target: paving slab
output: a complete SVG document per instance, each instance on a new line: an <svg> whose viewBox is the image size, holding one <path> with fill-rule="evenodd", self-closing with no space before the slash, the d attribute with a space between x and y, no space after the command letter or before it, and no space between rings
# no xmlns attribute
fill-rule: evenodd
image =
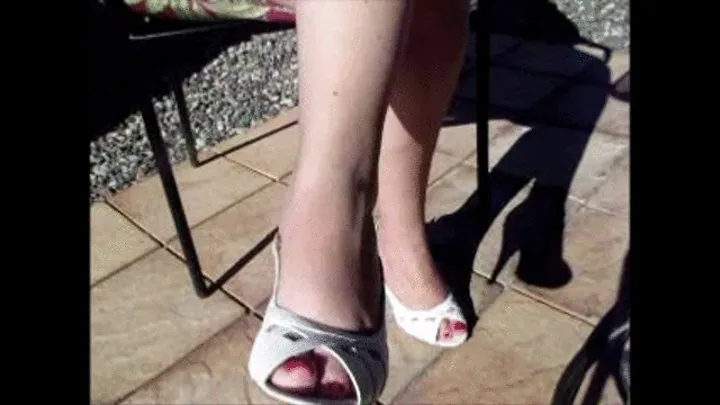
<svg viewBox="0 0 720 405"><path fill-rule="evenodd" d="M269 178L265 177L237 164L221 158L213 160L196 168L185 162L173 168L180 195L190 227L195 226L271 182ZM146 231L165 243L177 234L159 176L155 175L120 192L109 199L111 203L133 220Z"/></svg>
<svg viewBox="0 0 720 405"><path fill-rule="evenodd" d="M584 206L579 212L568 221L562 253L563 259L572 273L572 280L561 288L545 288L515 280L513 286L528 291L556 304L585 319L596 322L606 313L615 302L624 260L629 248L629 220L615 216Z"/></svg>
<svg viewBox="0 0 720 405"><path fill-rule="evenodd" d="M630 155L629 150L610 170L606 180L588 200L586 204L590 207L616 215L629 220L630 210Z"/></svg>
<svg viewBox="0 0 720 405"><path fill-rule="evenodd" d="M490 162L494 170L502 173L535 180L539 184L546 187L569 188L570 194L582 200L587 199L606 180L610 169L629 149L628 139L603 133L548 126L534 126L525 131L521 128L511 131L507 131L493 138L490 147Z"/></svg>
<svg viewBox="0 0 720 405"><path fill-rule="evenodd" d="M388 344L390 353L389 372L389 379L379 401L389 403L442 354L446 349L428 345L404 333L396 324L391 314L387 312L388 332ZM491 307L504 290L500 284L488 284L487 279L477 275L472 274L469 289L474 312L478 318L482 318L484 313Z"/></svg>
<svg viewBox="0 0 720 405"><path fill-rule="evenodd" d="M90 208L90 284L92 285L128 264L155 249L161 246L119 213L105 203L93 203Z"/></svg>
<svg viewBox="0 0 720 405"><path fill-rule="evenodd" d="M491 106L496 106L515 111L526 111L535 105L545 97L549 95L563 83L566 79L553 76L545 76L517 70L491 66L489 70L489 102Z"/></svg>
<svg viewBox="0 0 720 405"><path fill-rule="evenodd" d="M571 128L581 128L593 131L599 131L623 137L629 137L630 129L630 103L612 96L609 88L596 85L577 84L569 88L560 96L552 102L538 107L532 114L538 121Z"/></svg>
<svg viewBox="0 0 720 405"><path fill-rule="evenodd" d="M260 321L252 316L244 316L234 322L228 327L211 338L156 379L150 382L122 402L122 404L213 404L282 404L263 394L250 378L247 365L249 353L256 334L260 327Z"/></svg>
<svg viewBox="0 0 720 405"><path fill-rule="evenodd" d="M562 313L514 291L505 291L484 315L476 328L476 335L460 347L446 352L402 393L392 402L398 404L513 404L524 405L549 403L556 384L566 365L590 333L591 325ZM620 404L609 388L603 398L603 404Z"/></svg>
<svg viewBox="0 0 720 405"><path fill-rule="evenodd" d="M240 149L227 155L228 159L246 166L275 180L279 180L288 174L294 169L300 143L300 130L299 125L292 125L283 130Z"/></svg>
<svg viewBox="0 0 720 405"><path fill-rule="evenodd" d="M222 294L217 294L205 299L198 298L195 294L184 264L170 253L161 249L137 262L91 289L90 294L91 338L91 403L96 404L114 403L169 367L207 339L246 312L242 307Z"/></svg>
<svg viewBox="0 0 720 405"><path fill-rule="evenodd" d="M193 229L193 235L203 272L212 280L217 280L256 247L277 226L280 212L285 202L286 186L276 183L235 205L201 225ZM272 267L264 267L270 263L260 262L265 256L253 256L251 261L243 266L223 287L250 307L255 308L269 297L273 280ZM180 246L176 239L169 244L173 250L180 254Z"/></svg>
<svg viewBox="0 0 720 405"><path fill-rule="evenodd" d="M593 56L570 47L562 45L551 44L533 41L522 41L517 47L492 60L493 64L500 66L507 66L530 72L563 76L568 78L578 75L592 63L603 63Z"/></svg>

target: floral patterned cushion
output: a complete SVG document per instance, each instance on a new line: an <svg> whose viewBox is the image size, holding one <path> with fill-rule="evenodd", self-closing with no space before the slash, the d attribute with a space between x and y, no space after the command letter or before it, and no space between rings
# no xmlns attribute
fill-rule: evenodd
<svg viewBox="0 0 720 405"><path fill-rule="evenodd" d="M295 18L293 7L294 0L124 0L125 4L133 11L140 14L174 19L185 20L248 19L255 20L261 20L277 22L293 22Z"/></svg>

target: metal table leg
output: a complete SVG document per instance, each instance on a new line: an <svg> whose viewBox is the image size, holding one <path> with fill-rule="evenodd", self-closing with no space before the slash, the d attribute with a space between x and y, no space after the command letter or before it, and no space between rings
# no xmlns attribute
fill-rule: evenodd
<svg viewBox="0 0 720 405"><path fill-rule="evenodd" d="M171 212L193 286L198 297L203 298L209 296L209 289L203 277L201 268L186 217L164 141L163 140L150 95L142 98L141 112L145 125L146 132L152 148L157 168L166 196L169 207Z"/></svg>
<svg viewBox="0 0 720 405"><path fill-rule="evenodd" d="M169 80L170 87L177 105L180 121L181 132L186 142L186 149L188 153L188 157L190 162L193 167L199 166L195 144L195 139L193 134L188 111L182 87L182 80L174 73L170 75Z"/></svg>

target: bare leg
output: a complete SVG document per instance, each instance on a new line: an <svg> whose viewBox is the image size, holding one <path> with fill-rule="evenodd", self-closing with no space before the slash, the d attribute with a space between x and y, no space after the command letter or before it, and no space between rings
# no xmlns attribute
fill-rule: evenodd
<svg viewBox="0 0 720 405"><path fill-rule="evenodd" d="M407 45L399 64L390 99L390 106L383 130L379 168L378 213L380 217L379 241L381 248L386 281L391 289L405 305L416 309L428 309L440 303L449 293L434 265L428 249L424 228L424 215L425 195L431 161L442 119L448 107L462 65L467 34L468 8L467 0L416 0L414 7ZM444 328L460 329L466 326L445 324Z"/></svg>
<svg viewBox="0 0 720 405"><path fill-rule="evenodd" d="M299 0L296 6L300 70L300 121L303 139L292 191L280 227L283 266L278 297L279 304L303 316L327 325L348 330L374 329L379 324L380 278L376 268L361 265L361 250L371 225L368 220L375 198L375 174L380 135L386 110L391 78L401 45L403 27L408 11L406 0L339 1L335 0ZM307 392L317 387L326 397L346 397L354 395L348 377L336 359L320 350L288 361L271 378L273 385L295 392Z"/></svg>

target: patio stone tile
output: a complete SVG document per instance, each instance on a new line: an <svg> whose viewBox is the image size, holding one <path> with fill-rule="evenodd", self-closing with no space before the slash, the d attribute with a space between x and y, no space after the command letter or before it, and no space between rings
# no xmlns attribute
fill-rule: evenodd
<svg viewBox="0 0 720 405"><path fill-rule="evenodd" d="M273 179L278 180L289 173L293 170L299 150L300 140L300 129L299 125L293 125L255 143L246 146L232 153L227 155L228 159L245 165Z"/></svg>
<svg viewBox="0 0 720 405"><path fill-rule="evenodd" d="M543 98L547 96L566 80L560 78L536 74L496 67L491 67L489 73L489 102L491 106L497 106L508 109L518 111L528 110Z"/></svg>
<svg viewBox="0 0 720 405"><path fill-rule="evenodd" d="M435 249L436 258L450 267L463 267L472 265L473 270L477 273L490 278L496 266L500 266L498 280L504 284L509 284L515 276L515 270L518 264L518 256L515 251L520 246L515 246L524 229L532 229L537 232L556 233L560 243L562 222L576 213L582 205L570 200L557 201L565 197L564 193L559 193L554 188L544 187L526 179L510 176L493 176L491 191L493 211L498 212L486 232L482 232L480 220L457 214L458 208L465 204L476 189L475 169L465 166L461 166L450 173L428 190L427 203L427 218L435 218L439 221L428 226L429 238ZM559 214L564 208L564 217L560 213L556 221L535 221L536 218L551 218L546 215L549 209ZM504 247L512 253L507 262L499 262L501 253L505 253ZM482 236L480 242L475 239ZM562 207L555 206L562 203Z"/></svg>
<svg viewBox="0 0 720 405"><path fill-rule="evenodd" d="M175 176L189 225L193 227L271 182L272 181L241 166L223 159L217 159L194 169L186 162L174 167ZM156 175L122 191L110 199L112 203L146 230L160 240L166 242L176 235L175 228L159 176Z"/></svg>
<svg viewBox="0 0 720 405"><path fill-rule="evenodd" d="M160 246L147 235L116 211L104 203L93 203L90 208L90 281L91 285L134 260Z"/></svg>
<svg viewBox="0 0 720 405"><path fill-rule="evenodd" d="M491 143L490 154L494 170L515 176L535 179L541 186L565 188L569 186L571 195L583 200L590 196L607 178L608 172L614 162L622 156L630 147L627 139L602 133L567 129L547 126L537 126L527 131L508 131L494 138Z"/></svg>
<svg viewBox="0 0 720 405"><path fill-rule="evenodd" d="M532 113L544 122L551 122L555 125L562 126L586 128L590 130L600 131L615 135L628 137L630 133L630 104L611 96L608 89L593 85L575 85L569 89L557 100L542 106Z"/></svg>
<svg viewBox="0 0 720 405"><path fill-rule="evenodd" d="M504 128L504 131L496 133L490 140L488 151L488 160L490 168L494 168L501 159L520 138L532 128L524 125L512 124L512 126Z"/></svg>
<svg viewBox="0 0 720 405"><path fill-rule="evenodd" d="M500 155L498 155L497 147L494 147L494 139L507 132L525 132L530 128L524 125L518 124L506 119L490 119L488 122L488 153L490 168L499 160ZM464 161L464 164L474 167L477 167L477 152L474 152L469 158ZM506 149L501 152L504 153Z"/></svg>
<svg viewBox="0 0 720 405"><path fill-rule="evenodd" d="M466 159L463 162L464 165L474 168L477 168L477 152L475 152Z"/></svg>
<svg viewBox="0 0 720 405"><path fill-rule="evenodd" d="M446 126L442 128L437 141L436 151L460 158L465 158L476 149L476 123L469 123L469 124Z"/></svg>
<svg viewBox="0 0 720 405"><path fill-rule="evenodd" d="M459 166L446 175L438 182L429 188L426 200L426 220L430 220L453 212L461 206L475 191L477 187L476 182L476 173L474 169L464 166Z"/></svg>
<svg viewBox="0 0 720 405"><path fill-rule="evenodd" d="M233 277L227 283L224 287L225 292L226 291L259 313L264 314L264 310L272 291L274 280L274 258L271 250L271 246L267 246L259 253Z"/></svg>
<svg viewBox="0 0 720 405"><path fill-rule="evenodd" d="M629 218L630 212L630 157L628 152L616 165L611 168L606 180L604 183L588 201L588 206L594 207L608 211L623 218Z"/></svg>
<svg viewBox="0 0 720 405"><path fill-rule="evenodd" d="M254 318L245 316L226 330L211 339L160 377L131 396L125 403L129 404L152 403L263 403L268 401L249 379L245 368L249 351L260 322ZM386 387L380 400L387 403L430 364L443 350L420 342L404 333L397 327L391 314L388 312L388 342L390 349L390 373ZM470 290L475 310L479 317L487 310L502 292L502 287L497 284L489 286L481 276L472 275Z"/></svg>
<svg viewBox="0 0 720 405"><path fill-rule="evenodd" d="M208 221L193 229L193 236L203 272L211 279L216 280L247 254L267 235L277 226L281 209L284 205L287 187L281 184L273 184L254 195L240 202ZM273 279L273 268L267 260L268 252L264 252L256 256L228 281L225 288L248 305L255 308L269 296ZM169 245L176 253L181 254L178 240L173 240Z"/></svg>
<svg viewBox="0 0 720 405"><path fill-rule="evenodd" d="M158 250L102 283L95 286L91 290L91 402L101 404L114 403L176 362L198 345L245 313L243 308L222 294L217 294L205 299L199 299L194 292L184 264L165 250Z"/></svg>
<svg viewBox="0 0 720 405"><path fill-rule="evenodd" d="M253 316L244 316L207 341L190 354L149 384L143 387L121 403L124 404L239 404L270 404L281 403L265 395L250 378L247 368L248 357L256 334L260 327L261 322Z"/></svg>
<svg viewBox="0 0 720 405"><path fill-rule="evenodd" d="M509 66L530 72L550 74L555 74L567 77L571 77L577 75L591 63L601 63L598 59L586 53L576 50L569 46L558 45L532 41L524 41L516 48L494 59L493 63L503 66Z"/></svg>
<svg viewBox="0 0 720 405"><path fill-rule="evenodd" d="M397 397L393 403L402 404L449 404L470 403L531 405L549 403L554 389L564 368L589 335L591 328L585 323L513 291L505 291L480 320L473 337L462 346L446 352L419 378L413 382L409 389ZM609 392L604 398L603 403L619 404Z"/></svg>
<svg viewBox="0 0 720 405"><path fill-rule="evenodd" d="M438 357L445 350L424 343L408 335L397 326L391 314L387 312L388 326L388 342L390 354L390 365L389 378L380 400L384 403L390 403L400 393ZM484 278L474 274L471 277L470 292L475 312L480 319L503 292L503 287L498 284L489 285Z"/></svg>
<svg viewBox="0 0 720 405"><path fill-rule="evenodd" d="M299 116L299 109L296 107L289 110L282 112L276 116L254 126L243 132L239 132L234 136L223 141L213 147L214 151L219 154L227 153L233 151L241 145L245 143L264 136L270 136L277 131L281 131L286 127L297 123Z"/></svg>
<svg viewBox="0 0 720 405"><path fill-rule="evenodd" d="M518 128L528 128L526 125L520 124L507 119L501 118L494 118L488 120L488 135L490 140L506 132L518 130Z"/></svg>
<svg viewBox="0 0 720 405"><path fill-rule="evenodd" d="M489 42L490 44L490 58L493 59L501 55L519 45L521 42L519 39L511 36L498 34L491 34Z"/></svg>
<svg viewBox="0 0 720 405"><path fill-rule="evenodd" d="M523 184L522 179L500 179L492 188L493 199L491 203L495 206L505 203L485 234L475 256L473 267L476 272L491 279L496 272L497 278L501 283L508 285L518 278L519 265L526 265L528 260L532 260L534 251L544 248L548 251L559 251L563 241L564 223L576 216L582 205L570 199L561 200L565 195L554 189L530 182L518 191L514 183ZM564 273L548 271L537 275L545 282L559 283L566 282ZM532 235L542 235L542 241L535 240ZM510 198L506 203L502 198ZM521 258L526 260L521 264Z"/></svg>
<svg viewBox="0 0 720 405"><path fill-rule="evenodd" d="M591 69L580 74L577 78L588 81L597 85L607 85L608 82L613 83L630 70L630 57L629 53L622 51L612 51L609 59L605 64L602 75ZM580 44L574 46L574 49L592 56L602 61L604 57L603 51L595 47ZM609 80L608 79L609 72Z"/></svg>
<svg viewBox="0 0 720 405"><path fill-rule="evenodd" d="M458 165L462 163L461 158L447 155L442 153L435 153L433 158L429 175L429 179L428 184L431 184L439 179L449 172L453 168Z"/></svg>
<svg viewBox="0 0 720 405"><path fill-rule="evenodd" d="M616 300L623 263L629 246L629 221L625 218L621 218L584 207L568 222L566 230L563 256L573 274L572 280L562 288L554 289L544 288L528 285L519 280L513 281L513 286L537 295L587 319L596 321L606 313Z"/></svg>

